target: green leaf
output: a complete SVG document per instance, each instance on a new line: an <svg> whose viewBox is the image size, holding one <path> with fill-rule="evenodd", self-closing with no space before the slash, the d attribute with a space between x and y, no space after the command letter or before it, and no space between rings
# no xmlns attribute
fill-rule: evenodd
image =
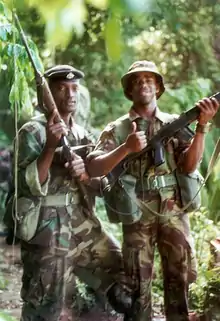
<svg viewBox="0 0 220 321"><path fill-rule="evenodd" d="M153 0L125 0L126 5L130 12L135 13L141 13L146 12L153 13L151 12L157 13L161 13L161 10L157 4L157 1Z"/></svg>
<svg viewBox="0 0 220 321"><path fill-rule="evenodd" d="M112 15L108 20L106 24L105 31L105 39L106 47L109 58L110 58L114 61L118 61L120 58L122 50L122 44L120 28L121 28L119 18L114 15Z"/></svg>
<svg viewBox="0 0 220 321"><path fill-rule="evenodd" d="M20 100L20 94L19 87L17 85L13 84L11 88L10 94L9 96L9 100L12 106L14 106L14 104L19 102Z"/></svg>
<svg viewBox="0 0 220 321"><path fill-rule="evenodd" d="M0 24L0 40L5 41L7 40L7 30L3 27L5 26L1 26Z"/></svg>
<svg viewBox="0 0 220 321"><path fill-rule="evenodd" d="M8 19L12 18L11 17L11 13L10 10L9 10L4 2L0 1L0 14L3 14L4 17Z"/></svg>
<svg viewBox="0 0 220 321"><path fill-rule="evenodd" d="M5 8L3 3L4 2L0 1L0 13L3 14L4 14L4 8Z"/></svg>
<svg viewBox="0 0 220 321"><path fill-rule="evenodd" d="M31 5L37 8L40 12L44 19L46 23L45 34L49 45L52 49L56 46L63 47L67 46L71 38L72 32L74 28L77 35L81 35L84 31L84 23L86 19L86 15L87 13L84 1L80 0L70 0L52 1L32 0Z"/></svg>
<svg viewBox="0 0 220 321"><path fill-rule="evenodd" d="M5 52L6 52L9 57L15 57L17 60L21 54L23 50L22 46L18 44L9 43L5 46L4 51Z"/></svg>
<svg viewBox="0 0 220 321"><path fill-rule="evenodd" d="M93 6L98 9L102 10L106 10L108 6L109 2L109 0L87 0L87 3L91 4Z"/></svg>
<svg viewBox="0 0 220 321"><path fill-rule="evenodd" d="M12 34L12 25L10 24L5 24L7 23L1 24L0 22L0 40L5 41L6 41L8 40L8 36Z"/></svg>
<svg viewBox="0 0 220 321"><path fill-rule="evenodd" d="M118 14L123 13L126 7L126 4L124 0L109 0L109 9L110 9L112 13L116 13Z"/></svg>
<svg viewBox="0 0 220 321"><path fill-rule="evenodd" d="M43 74L44 72L44 67L39 55L37 48L35 46L35 51L34 49L30 49L31 54L34 62L37 69L38 70Z"/></svg>

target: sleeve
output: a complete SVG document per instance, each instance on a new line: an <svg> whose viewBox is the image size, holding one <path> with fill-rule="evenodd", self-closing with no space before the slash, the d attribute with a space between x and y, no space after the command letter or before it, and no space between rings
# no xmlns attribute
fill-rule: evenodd
<svg viewBox="0 0 220 321"><path fill-rule="evenodd" d="M36 126L32 125L24 127L20 130L17 140L15 142L14 155L14 167L17 168L17 175L18 189L19 195L23 195L44 196L47 194L49 179L50 181L50 174L48 171L48 177L46 181L43 185L40 184L37 165L37 160L40 155L43 148L43 143L42 136L45 131L44 127L40 131L40 128L36 129ZM15 158L17 153L17 159Z"/></svg>
<svg viewBox="0 0 220 321"><path fill-rule="evenodd" d="M87 156L94 148L95 144L95 140L93 134L82 127L80 126L77 127L78 133L80 138L79 145L89 145L84 148L76 152L79 156L80 156L85 160ZM75 146L74 144L73 146Z"/></svg>
<svg viewBox="0 0 220 321"><path fill-rule="evenodd" d="M94 158L101 155L105 154L115 149L117 146L118 145L114 134L114 128L110 123L104 130L99 137L94 150L88 155L87 160L89 161Z"/></svg>
<svg viewBox="0 0 220 321"><path fill-rule="evenodd" d="M192 142L192 138L193 136L188 139L184 138L180 136L181 137L175 138L173 139L174 149L174 157L177 165L179 168L179 165L183 156L183 154L187 151L190 146Z"/></svg>

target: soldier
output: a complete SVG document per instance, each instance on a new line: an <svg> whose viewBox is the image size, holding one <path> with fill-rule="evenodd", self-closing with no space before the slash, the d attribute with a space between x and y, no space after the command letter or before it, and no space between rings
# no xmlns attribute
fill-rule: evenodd
<svg viewBox="0 0 220 321"><path fill-rule="evenodd" d="M63 122L55 123L56 112L51 113L47 121L43 114L38 116L22 126L19 131L18 142L18 165L17 169L18 179L18 213L21 218L30 214L31 209L36 210L39 206L39 219L36 231L30 241L21 240L21 254L23 265L23 272L21 296L24 302L23 304L21 321L34 321L38 320L53 321L58 320L62 321L73 320L72 308L75 283L74 274L78 276L96 290L102 291L107 297L115 309L119 312L124 313L126 308L131 304L131 300L120 284L123 278L122 259L119 246L115 239L106 233L101 224L92 211L85 207L74 177L78 177L85 185L91 186L92 182L86 172L83 159L75 153L71 162L67 163L60 152L59 143L62 135L66 135L71 146L84 145L91 142L85 129L75 123L74 117L76 112L78 95L79 81L84 76L82 72L68 65L58 65L46 71L45 75L48 79L50 88ZM23 232L26 228L26 234L30 233L33 226L23 226Z"/></svg>
<svg viewBox="0 0 220 321"><path fill-rule="evenodd" d="M188 215L185 211L181 211L181 203L180 192L174 170L178 169L185 174L194 172L202 157L204 149L204 140L208 121L212 119L218 109L218 102L214 99L204 98L197 103L200 113L197 120L197 124L194 138L187 141L181 137L169 139L166 143L164 149L164 163L158 167L154 166L152 153L147 153L129 164L125 174L120 179L120 184L113 186L117 193L111 195L111 204L105 204L112 210L114 200L116 206L121 202L121 210L108 212L116 216L111 216L111 221L122 222L123 234L123 252L127 275L130 279L133 289L133 315L125 316L125 320L140 321L152 320L151 301L151 286L155 247L157 243L162 262L164 285L165 314L168 321L183 321L188 320L188 308L187 295L188 283L196 279L195 262L193 256ZM121 80L125 96L132 102L132 106L128 113L107 126L102 133L95 149L89 156L87 160L87 169L91 177L106 175L112 171L127 155L141 151L147 144L148 140L166 123L170 122L179 116L161 112L157 105L157 101L163 93L165 89L162 77L154 63L149 61L138 61L133 63ZM130 195L134 198L126 199L126 194ZM128 209L130 205L130 214Z"/></svg>

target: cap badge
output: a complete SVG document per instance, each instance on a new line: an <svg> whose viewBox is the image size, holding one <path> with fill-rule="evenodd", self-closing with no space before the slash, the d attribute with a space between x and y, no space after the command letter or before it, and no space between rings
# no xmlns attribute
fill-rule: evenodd
<svg viewBox="0 0 220 321"><path fill-rule="evenodd" d="M67 74L66 77L68 79L73 79L75 77L73 73L71 72Z"/></svg>

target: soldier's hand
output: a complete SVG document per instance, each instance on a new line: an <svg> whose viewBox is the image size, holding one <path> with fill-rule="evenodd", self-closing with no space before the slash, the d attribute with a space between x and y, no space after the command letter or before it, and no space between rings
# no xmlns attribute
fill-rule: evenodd
<svg viewBox="0 0 220 321"><path fill-rule="evenodd" d="M200 114L198 118L198 122L200 125L204 125L208 123L215 115L219 108L219 104L217 100L214 98L205 98L201 100L195 105L200 109Z"/></svg>
<svg viewBox="0 0 220 321"><path fill-rule="evenodd" d="M56 148L62 136L63 135L67 135L68 133L67 127L64 122L60 122L56 123L55 120L57 116L57 115L56 111L53 111L53 112L50 116L47 123L46 130L47 139L46 144L49 148Z"/></svg>
<svg viewBox="0 0 220 321"><path fill-rule="evenodd" d="M142 150L147 144L146 136L144 131L136 131L137 129L137 124L134 122L132 122L132 133L128 135L128 136L125 143L125 147L127 148L128 152L138 152Z"/></svg>
<svg viewBox="0 0 220 321"><path fill-rule="evenodd" d="M73 158L71 162L66 162L64 166L70 170L71 175L75 177L79 177L80 181L85 181L89 179L88 173L86 171L85 165L83 160L79 155L75 154L73 154Z"/></svg>

